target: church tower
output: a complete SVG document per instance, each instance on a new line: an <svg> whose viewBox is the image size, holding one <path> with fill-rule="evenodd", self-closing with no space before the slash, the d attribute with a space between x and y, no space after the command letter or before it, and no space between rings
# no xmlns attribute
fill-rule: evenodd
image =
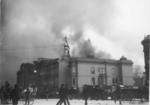
<svg viewBox="0 0 150 105"><path fill-rule="evenodd" d="M66 58L70 58L70 49L67 38L65 35L63 42L63 53L62 57L63 59Z"/></svg>
<svg viewBox="0 0 150 105"><path fill-rule="evenodd" d="M143 47L144 54L145 64L145 72L146 78L145 85L149 85L149 77L150 63L150 35L147 35L141 43L142 43Z"/></svg>

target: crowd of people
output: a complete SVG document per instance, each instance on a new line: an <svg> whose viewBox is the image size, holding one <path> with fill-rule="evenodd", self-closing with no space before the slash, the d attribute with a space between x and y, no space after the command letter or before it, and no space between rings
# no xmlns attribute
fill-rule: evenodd
<svg viewBox="0 0 150 105"><path fill-rule="evenodd" d="M88 99L93 99L100 100L98 99L107 100L109 96L110 97L111 97L112 100L114 100L115 104L118 100L119 104L122 104L122 101L130 101L134 98L139 99L141 99L141 103L143 98L147 99L146 98L145 96L149 94L145 92L146 89L142 89L141 91L141 88L136 89L132 89L126 88L122 85L120 83L116 84L112 86L111 87L110 91L109 92L106 88L97 86L88 85L84 85L83 88L82 92L77 94L80 94L80 98L85 100L85 105L88 105ZM64 103L64 105L70 105L68 98L69 96L70 98L70 87L69 89L67 85L62 84L59 90L59 100L57 104L55 105L62 105L60 104Z"/></svg>
<svg viewBox="0 0 150 105"><path fill-rule="evenodd" d="M17 105L19 98L19 89L17 85L13 86L15 87L10 87L12 86L6 81L4 87L3 85L0 89L0 93L1 103L10 103L8 102L12 100L13 105Z"/></svg>
<svg viewBox="0 0 150 105"><path fill-rule="evenodd" d="M30 99L31 101L31 95L32 97L36 96L36 91L38 91L31 86L29 86L24 89L20 88L17 84L13 87L6 81L4 86L1 86L0 91L0 95L1 103L6 104L8 104L11 100L13 105L17 105L19 100L21 100L19 99L23 97L21 96L23 96L25 103L25 105L29 105Z"/></svg>
<svg viewBox="0 0 150 105"><path fill-rule="evenodd" d="M93 87L92 85L92 87L87 85L85 85L84 84L82 93L85 101L85 105L89 104L88 103L88 99L90 98L91 99L100 99L101 98L103 100L107 99L108 94L106 93L108 93L106 89L97 87ZM121 105L121 89L120 85L113 85L111 90L112 96L111 96L114 100L115 104L117 100L118 100Z"/></svg>
<svg viewBox="0 0 150 105"><path fill-rule="evenodd" d="M82 90L78 91L80 90L77 88L70 87L66 84L61 84L61 86L56 92L56 93L59 97L59 100L56 105L62 105L62 104L66 105L70 105L69 99L75 97L75 94L78 95L76 98L84 99L85 101L85 105L89 104L88 103L88 99L92 99L97 100L101 99L102 100L107 100L109 95L113 101L114 100L115 104L117 100L121 104L123 99L127 98L131 101L134 98L140 98L142 102L144 97L146 99L148 100L148 96L147 90L149 89L141 87L137 89L126 89L121 86L124 86L120 84L116 84L112 86L111 87L110 91L108 91L108 89L104 87L95 86L89 85L84 85L82 89ZM4 103L8 103L11 99L13 104L13 105L17 105L19 100L23 97L25 102L25 105L30 105L31 99L32 97L33 99L36 97L37 93L37 88L31 85L23 89L19 87L16 85L13 87L12 88L8 82L6 82L5 85L0 88L0 94L1 102ZM48 92L45 93L46 99L50 98L48 96Z"/></svg>

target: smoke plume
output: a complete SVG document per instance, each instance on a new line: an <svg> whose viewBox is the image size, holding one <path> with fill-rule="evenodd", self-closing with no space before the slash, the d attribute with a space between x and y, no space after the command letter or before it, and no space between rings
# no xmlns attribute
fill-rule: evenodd
<svg viewBox="0 0 150 105"><path fill-rule="evenodd" d="M93 27L97 30L97 33L101 36L105 35L104 33L112 28L110 24L114 17L114 10L115 8L113 2L110 0L62 0L64 1L56 0L3 0L1 5L2 7L2 22L1 20L2 28L2 34L0 42L1 58L1 62L0 77L3 81L6 80L12 80L11 83L15 83L13 82L16 81L16 73L19 69L21 62L31 62L36 59L40 57L44 57L51 58L60 57L61 53L62 43L63 36L67 36L69 41L72 53L73 54L75 49L79 50L76 54L80 56L94 55L100 57L110 56L104 51L96 51L96 47L92 43L87 41L85 31L86 33L85 26L89 25Z"/></svg>

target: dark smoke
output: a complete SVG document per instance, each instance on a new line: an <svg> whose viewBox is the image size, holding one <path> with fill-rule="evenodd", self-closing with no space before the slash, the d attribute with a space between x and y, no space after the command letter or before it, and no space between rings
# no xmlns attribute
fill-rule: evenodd
<svg viewBox="0 0 150 105"><path fill-rule="evenodd" d="M94 53L95 49L91 44L87 45L83 35L84 31L84 26L88 24L98 29L98 34L102 35L111 28L109 25L114 16L114 6L112 1L108 0L62 0L63 1L57 0L3 0L2 5L2 11L1 15L2 33L0 41L1 42L0 47L1 58L1 62L0 77L3 81L8 80L13 83L16 81L16 73L19 69L21 62L31 62L36 59L40 57L53 58L61 56L61 50L62 38L66 35L68 38L70 44L75 48L79 49L79 55L84 55L86 51L90 51L90 54L94 54L96 56L99 52ZM67 26L72 26L72 32L73 32L72 36L63 33ZM87 49L83 49L85 45ZM99 55L106 53L103 52ZM79 47L80 43L82 45Z"/></svg>
<svg viewBox="0 0 150 105"><path fill-rule="evenodd" d="M79 56L83 57L87 57L93 55L95 55L95 50L92 45L91 46L90 40L86 40L88 41L85 41L81 43L79 43Z"/></svg>
<svg viewBox="0 0 150 105"><path fill-rule="evenodd" d="M69 39L70 43L74 46L74 45L76 46L74 47L73 48L72 53L71 51L72 56L81 57L94 57L92 56L99 58L111 58L111 55L110 54L103 51L96 51L96 49L91 43L90 39L86 40L87 39L84 39L83 33L84 31L82 30L78 30L73 36L69 37Z"/></svg>
<svg viewBox="0 0 150 105"><path fill-rule="evenodd" d="M73 52L73 56L80 57L91 57L94 58L92 57L101 58L107 58L105 59L111 58L111 55L103 51L100 51L96 52L96 48L91 44L90 40L82 40L82 41L78 43L76 47L74 48L72 54Z"/></svg>

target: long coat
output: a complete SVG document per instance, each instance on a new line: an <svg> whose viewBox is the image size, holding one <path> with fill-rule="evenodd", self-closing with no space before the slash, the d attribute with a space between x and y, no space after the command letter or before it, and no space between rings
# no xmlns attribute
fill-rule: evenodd
<svg viewBox="0 0 150 105"><path fill-rule="evenodd" d="M19 89L18 88L14 88L11 92L11 96L13 104L13 105L17 105L18 104L19 96Z"/></svg>

